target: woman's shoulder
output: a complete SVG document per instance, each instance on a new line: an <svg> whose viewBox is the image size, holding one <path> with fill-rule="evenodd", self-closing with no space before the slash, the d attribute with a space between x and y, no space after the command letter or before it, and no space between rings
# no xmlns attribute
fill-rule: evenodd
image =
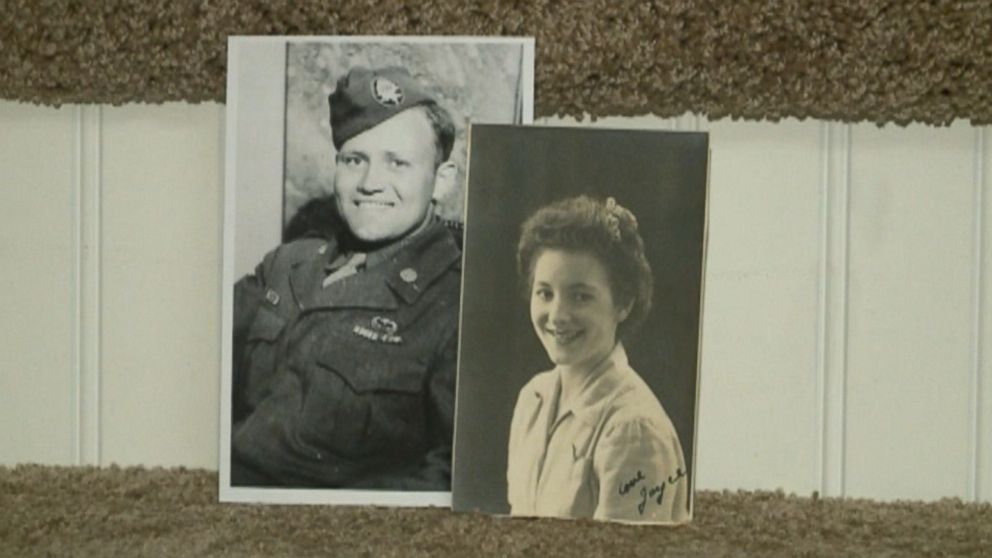
<svg viewBox="0 0 992 558"><path fill-rule="evenodd" d="M619 436L625 438L659 437L668 438L676 435L674 425L652 390L632 369L628 369L617 395L610 403L604 433L607 437Z"/></svg>

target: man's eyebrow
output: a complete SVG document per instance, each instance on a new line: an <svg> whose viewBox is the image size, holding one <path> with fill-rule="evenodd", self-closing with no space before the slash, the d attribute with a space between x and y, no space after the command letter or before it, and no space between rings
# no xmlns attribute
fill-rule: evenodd
<svg viewBox="0 0 992 558"><path fill-rule="evenodd" d="M410 158L409 156L392 150L388 150L384 152L388 159L395 160L409 160Z"/></svg>

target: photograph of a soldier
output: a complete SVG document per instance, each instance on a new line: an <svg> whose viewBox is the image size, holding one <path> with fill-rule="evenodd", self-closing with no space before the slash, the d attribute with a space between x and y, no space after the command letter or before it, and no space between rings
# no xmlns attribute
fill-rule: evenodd
<svg viewBox="0 0 992 558"><path fill-rule="evenodd" d="M584 129L473 126L468 198L453 496L454 508L524 516L546 516L654 523L679 523L691 519L692 473L704 250L708 140L706 134Z"/></svg>
<svg viewBox="0 0 992 558"><path fill-rule="evenodd" d="M284 174L282 204L271 209L281 216L281 243L266 247L253 270L237 277L233 289L231 339L229 473L230 486L425 492L450 492L460 281L466 131L470 119L520 123L531 108L524 87L525 57L521 41L382 42L290 42L286 48Z"/></svg>

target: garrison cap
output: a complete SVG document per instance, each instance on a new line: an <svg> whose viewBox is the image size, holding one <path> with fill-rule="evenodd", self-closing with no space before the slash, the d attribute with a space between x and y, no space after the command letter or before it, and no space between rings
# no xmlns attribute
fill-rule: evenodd
<svg viewBox="0 0 992 558"><path fill-rule="evenodd" d="M377 69L371 69L358 66L352 68L347 74L339 79L335 91L329 95L330 116L333 144L338 151L347 140L375 126L393 116L411 107L436 102L405 68L394 66Z"/></svg>

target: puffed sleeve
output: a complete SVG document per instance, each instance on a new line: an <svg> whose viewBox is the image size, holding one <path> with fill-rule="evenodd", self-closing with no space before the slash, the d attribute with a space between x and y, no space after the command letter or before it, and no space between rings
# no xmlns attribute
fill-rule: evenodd
<svg viewBox="0 0 992 558"><path fill-rule="evenodd" d="M688 481L683 453L677 436L669 424L664 424L649 418L636 417L619 420L605 428L593 455L593 468L599 483L599 495L594 517L600 519L659 522L680 522L688 519Z"/></svg>

